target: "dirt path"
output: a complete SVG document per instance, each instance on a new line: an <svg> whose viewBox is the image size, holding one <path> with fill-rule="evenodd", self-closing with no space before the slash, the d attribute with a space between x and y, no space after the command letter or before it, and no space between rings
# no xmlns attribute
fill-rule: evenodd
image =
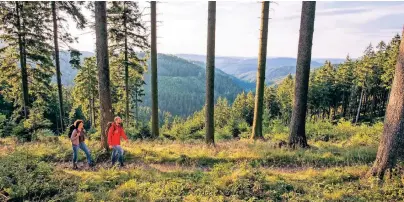
<svg viewBox="0 0 404 202"><path fill-rule="evenodd" d="M200 171L205 172L210 171L210 168L206 167L187 166L179 165L173 163L149 164L141 162L126 162L126 164L121 169L116 163L115 167L121 170L144 169L156 170L160 172L191 172ZM95 167L90 168L86 162L79 162L78 165L78 170L89 171L98 171L101 169L111 169L112 167L111 163L109 162L96 163ZM56 168L61 169L73 170L72 167L73 167L72 162L56 162L58 163L53 163L53 164Z"/></svg>

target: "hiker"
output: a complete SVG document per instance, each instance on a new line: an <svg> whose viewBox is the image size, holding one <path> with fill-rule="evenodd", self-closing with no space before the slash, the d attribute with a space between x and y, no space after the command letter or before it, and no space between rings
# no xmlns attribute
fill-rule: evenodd
<svg viewBox="0 0 404 202"><path fill-rule="evenodd" d="M88 163L90 167L93 167L94 165L90 152L85 143L85 135L86 135L83 122L82 120L77 120L76 122L75 120L74 127L75 127L71 135L71 139L73 151L73 169L78 169L77 162L78 156L78 152L79 148L85 152Z"/></svg>
<svg viewBox="0 0 404 202"><path fill-rule="evenodd" d="M111 158L112 160L112 165L113 167L116 162L118 156L119 164L120 162L120 167L124 167L123 160L123 155L124 151L120 145L120 140L122 136L128 143L128 139L123 129L122 124L122 119L118 116L114 118L114 122L113 123L109 123L108 132L108 144L110 149L113 149Z"/></svg>

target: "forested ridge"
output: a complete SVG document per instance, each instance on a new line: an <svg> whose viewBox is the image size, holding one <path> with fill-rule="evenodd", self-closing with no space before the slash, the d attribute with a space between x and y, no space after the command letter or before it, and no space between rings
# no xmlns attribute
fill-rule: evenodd
<svg viewBox="0 0 404 202"><path fill-rule="evenodd" d="M162 111L169 112L174 115L185 117L202 108L203 104L203 95L205 91L204 86L205 71L203 66L192 61L185 60L174 55L158 54L158 82L163 84L159 86L159 91L165 94L160 95L161 102L159 107ZM249 91L255 87L254 84L238 79L227 74L216 68L217 77L215 78L218 84L215 95L225 97L231 101L242 91ZM61 52L61 61L62 83L67 87L74 87L74 77L78 71L70 66L70 56L68 52ZM140 105L146 107L151 105L150 89L150 71L146 70L144 74L145 85L144 88L148 89L145 92L144 102ZM82 64L86 58L94 56L91 52L80 52L83 54L79 57ZM140 52L139 56L143 56L144 54ZM150 65L150 61L148 61L148 65Z"/></svg>

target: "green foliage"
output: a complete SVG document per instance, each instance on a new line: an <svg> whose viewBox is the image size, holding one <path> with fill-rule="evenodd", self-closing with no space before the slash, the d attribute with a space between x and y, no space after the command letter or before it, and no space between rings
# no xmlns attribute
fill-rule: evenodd
<svg viewBox="0 0 404 202"><path fill-rule="evenodd" d="M125 128L125 132L128 137L129 138L134 140L139 139L143 139L152 137L151 136L151 130L149 125L147 124L142 124L142 123L137 126L138 127L133 127Z"/></svg>
<svg viewBox="0 0 404 202"><path fill-rule="evenodd" d="M58 137L56 136L54 132L48 129L40 129L35 131L32 136L33 140L35 140L41 142L51 142L57 144L59 143Z"/></svg>
<svg viewBox="0 0 404 202"><path fill-rule="evenodd" d="M79 119L89 120L92 124L92 125L99 122L99 105L98 82L97 74L96 57L89 57L84 59L84 64L76 67L80 69L74 80L75 84L72 91L72 106L70 114L70 118L71 122L75 122L73 121Z"/></svg>
<svg viewBox="0 0 404 202"><path fill-rule="evenodd" d="M0 113L0 137L5 137L6 135L6 128L5 128L7 123L6 122L6 116Z"/></svg>
<svg viewBox="0 0 404 202"><path fill-rule="evenodd" d="M25 152L21 151L22 152L16 152L0 159L0 189L3 195L7 194L8 198L14 201L47 201L51 200L56 201L66 201L74 199L74 193L77 188L77 178L66 173L55 170L51 165Z"/></svg>
<svg viewBox="0 0 404 202"><path fill-rule="evenodd" d="M294 90L294 81L293 77L290 75L284 79L277 87L277 99L279 100L280 106L280 111L281 117L285 125L289 124L291 118L293 102Z"/></svg>
<svg viewBox="0 0 404 202"><path fill-rule="evenodd" d="M237 119L242 120L246 122L251 126L252 126L254 115L254 96L252 92L250 92L246 94L243 91L242 93L238 95L233 103L232 108L232 113L235 117Z"/></svg>

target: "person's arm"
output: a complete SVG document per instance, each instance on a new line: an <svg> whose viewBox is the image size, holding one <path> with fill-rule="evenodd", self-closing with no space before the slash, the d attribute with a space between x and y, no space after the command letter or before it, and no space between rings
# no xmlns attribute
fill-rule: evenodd
<svg viewBox="0 0 404 202"><path fill-rule="evenodd" d="M122 128L121 136L127 141L128 141L128 139L123 129Z"/></svg>
<svg viewBox="0 0 404 202"><path fill-rule="evenodd" d="M72 142L73 141L77 140L78 137L79 139L79 135L77 134L77 130L73 130L71 137Z"/></svg>

